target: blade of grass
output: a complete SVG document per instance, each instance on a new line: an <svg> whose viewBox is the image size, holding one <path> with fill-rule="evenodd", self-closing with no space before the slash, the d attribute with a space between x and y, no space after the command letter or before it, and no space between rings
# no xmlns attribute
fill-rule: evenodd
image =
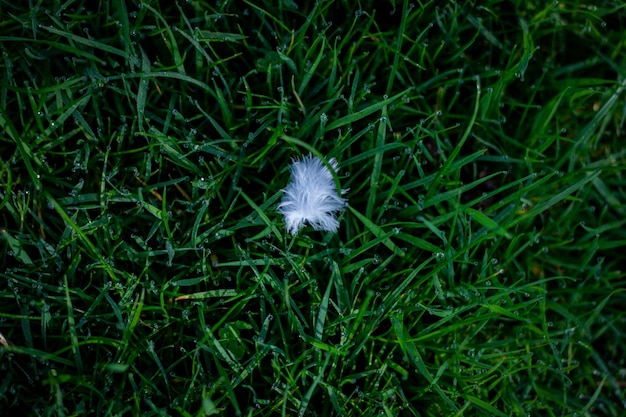
<svg viewBox="0 0 626 417"><path fill-rule="evenodd" d="M348 204L348 209L358 218L375 237L380 238L386 234L383 229L379 226L375 224L368 218L349 205ZM392 241L387 237L381 242L395 254L401 257L405 257L405 253Z"/></svg>
<svg viewBox="0 0 626 417"><path fill-rule="evenodd" d="M470 136L480 108L481 88L480 83L480 79L476 76L476 92L474 110L470 118L463 134L440 170L438 175L435 176L426 194L426 200L433 200L433 195L438 188L442 178L445 178L450 171L452 166L466 141Z"/></svg>
<svg viewBox="0 0 626 417"><path fill-rule="evenodd" d="M357 121L362 119L371 114L381 110L390 104L391 104L410 92L412 89L407 89L393 96L366 107L352 114L345 116L330 123L326 128L328 130L332 130Z"/></svg>
<svg viewBox="0 0 626 417"><path fill-rule="evenodd" d="M108 276L115 282L120 282L114 271L95 246L76 223L72 220L62 207L47 191L43 191L44 196L51 204L55 210L69 227L78 235L80 239L90 251L92 256L93 256L98 260L101 267L106 271Z"/></svg>
<svg viewBox="0 0 626 417"><path fill-rule="evenodd" d="M588 173L582 178L562 191L556 194L547 200L535 206L531 209L525 212L518 217L514 219L507 225L505 227L509 229L525 220L532 218L541 213L547 210L556 204L562 201L575 192L583 188L587 184L591 182L601 174L601 171L597 171L593 173Z"/></svg>
<svg viewBox="0 0 626 417"><path fill-rule="evenodd" d="M74 317L74 309L72 303L72 298L70 294L70 286L69 286L67 274L64 274L63 276L65 291L65 299L67 311L68 330L69 332L71 344L71 349L75 359L75 363L78 373L82 375L83 369L83 362L79 348L78 335L76 329L76 325Z"/></svg>
<svg viewBox="0 0 626 417"><path fill-rule="evenodd" d="M149 83L149 80L145 75L140 78L137 94L136 97L136 101L137 119L139 131L144 131L143 123ZM148 57L143 49L141 49L142 57L142 71L144 75L150 72L151 68L150 62Z"/></svg>
<svg viewBox="0 0 626 417"><path fill-rule="evenodd" d="M378 129L376 137L375 149L379 150L374 156L372 171L370 175L370 184L365 216L370 219L373 217L374 205L375 207L379 186L379 179L381 174L383 153L381 149L385 143L387 120L387 111L386 106L382 108L381 117L378 122Z"/></svg>

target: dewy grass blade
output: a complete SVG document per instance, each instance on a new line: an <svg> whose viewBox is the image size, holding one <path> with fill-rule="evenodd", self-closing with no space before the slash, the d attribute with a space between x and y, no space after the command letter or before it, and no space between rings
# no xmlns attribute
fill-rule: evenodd
<svg viewBox="0 0 626 417"><path fill-rule="evenodd" d="M353 206L348 205L348 209L361 221L374 236L378 238L384 236L385 234L384 230L379 226L375 224L365 216L352 207ZM383 243L386 246L395 254L401 257L405 257L405 253L389 238L384 238Z"/></svg>
<svg viewBox="0 0 626 417"><path fill-rule="evenodd" d="M212 92L211 88L205 83L195 78L189 76L184 73L180 72L162 71L154 71L144 74L136 75L140 77L169 78L189 83L199 87L206 92Z"/></svg>
<svg viewBox="0 0 626 417"><path fill-rule="evenodd" d="M376 137L375 149L379 150L374 156L372 171L370 175L370 185L365 216L371 220L373 217L374 207L376 203L379 186L379 179L381 174L382 166L383 153L380 149L384 146L386 133L387 121L387 113L386 106L382 108L381 116L378 121L378 129Z"/></svg>
<svg viewBox="0 0 626 417"><path fill-rule="evenodd" d="M480 108L481 88L480 83L480 79L476 76L476 88L474 110L462 136L461 137L451 153L447 158L444 164L441 168L439 174L435 176L428 189L426 196L429 201L437 189L442 178L443 178L450 172L450 168L455 161L463 146L471 134Z"/></svg>
<svg viewBox="0 0 626 417"><path fill-rule="evenodd" d="M130 54L134 53L133 48L133 44L131 34L129 14L124 0L115 0L116 6L119 11L119 22L121 26L122 34L122 38L124 41L124 47L126 55L130 57Z"/></svg>
<svg viewBox="0 0 626 417"><path fill-rule="evenodd" d="M53 124L47 128L45 132L48 136L60 126L67 120L71 117L76 117L76 113L81 114L78 110L91 100L91 94L89 93L77 100L73 103L62 113L58 116ZM92 139L94 140L96 139L95 134Z"/></svg>
<svg viewBox="0 0 626 417"><path fill-rule="evenodd" d="M12 252L14 257L24 264L28 266L32 266L34 265L32 260L26 251L22 246L19 240L16 239L12 236L4 229L0 229L0 237L6 240Z"/></svg>
<svg viewBox="0 0 626 417"><path fill-rule="evenodd" d="M473 163L486 153L486 149L482 149L478 151L457 160L452 164L449 171L457 171L461 170L461 168ZM437 174L435 173L405 184L403 186L403 190L408 190L412 189L429 184L434 181Z"/></svg>
<svg viewBox="0 0 626 417"><path fill-rule="evenodd" d="M304 416L306 412L313 395L318 385L324 376L327 367L331 357L331 354L327 353L323 364L319 370L317 370L317 375L313 381L300 402L298 413L299 416Z"/></svg>
<svg viewBox="0 0 626 417"><path fill-rule="evenodd" d="M396 52L394 55L394 58L387 82L386 89L386 94L390 94L392 91L392 89L399 64L401 55L400 51L402 50L402 42L405 36L406 30L406 26L408 17L411 11L408 0L404 0L402 6L401 12L402 14L399 28L396 32L397 36L394 48Z"/></svg>
<svg viewBox="0 0 626 417"><path fill-rule="evenodd" d="M315 329L315 338L320 341L323 340L324 331L324 327L327 315L328 309L329 299L332 287L332 282L329 282L325 291L322 299L320 303L316 322Z"/></svg>
<svg viewBox="0 0 626 417"><path fill-rule="evenodd" d="M510 228L529 218L532 218L560 202L575 192L583 188L587 184L591 182L601 174L601 171L597 171L593 173L586 173L586 175L575 183L543 202L535 206L510 222L506 227Z"/></svg>
<svg viewBox="0 0 626 417"><path fill-rule="evenodd" d="M310 50L315 50L316 47L319 47L319 52L314 62L306 71L298 88L297 96L302 96L305 90L312 78L322 59L324 55L325 43L325 37L318 37L311 46Z"/></svg>
<svg viewBox="0 0 626 417"><path fill-rule="evenodd" d="M487 402L480 399L474 396L470 395L463 395L468 401L476 405L481 408L490 413L490 415L502 417L507 417L510 415L497 409Z"/></svg>
<svg viewBox="0 0 626 417"><path fill-rule="evenodd" d="M70 293L70 289L66 273L63 276L65 291L65 299L66 303L67 313L68 330L70 335L71 349L74 355L76 367L78 372L81 373L83 372L83 362L80 351L79 346L80 346L76 329L76 323L74 317L74 308L72 304L72 298Z"/></svg>
<svg viewBox="0 0 626 417"><path fill-rule="evenodd" d="M391 104L409 93L413 89L407 89L393 96L366 107L352 114L343 117L330 123L326 128L328 130L332 130L357 121L360 120L373 113L382 110L386 106Z"/></svg>
<svg viewBox="0 0 626 417"><path fill-rule="evenodd" d="M495 172L487 176L479 179L469 184L466 184L456 188L440 193L429 198L424 202L424 209L441 203L449 200L453 200L461 196L462 193L472 189L486 182L495 177L502 175L502 172Z"/></svg>
<svg viewBox="0 0 626 417"><path fill-rule="evenodd" d="M458 411L458 407L456 405L441 388L426 366L422 358L411 339L404 325L397 320L392 320L392 324L399 343L402 350L410 361L413 363L417 370L427 381L430 384L429 387L434 389L441 397L451 410Z"/></svg>
<svg viewBox="0 0 626 417"><path fill-rule="evenodd" d="M149 84L149 80L145 74L149 73L151 68L150 63L148 57L143 49L141 50L142 56L142 71L144 75L140 78L139 83L136 99L137 113L137 121L139 130L142 131L144 130L143 124L144 120L145 107L147 98L147 93Z"/></svg>
<svg viewBox="0 0 626 417"><path fill-rule="evenodd" d="M170 52L174 61L174 64L179 74L185 74L185 70L178 46L177 40L173 33L177 26L171 26L159 12L148 4L142 3L143 7L151 12L163 26L165 31L168 35L168 41L165 46L171 48Z"/></svg>
<svg viewBox="0 0 626 417"><path fill-rule="evenodd" d="M183 295L176 297L175 301L190 300L198 300L210 298L230 298L238 296L239 292L237 290L229 289L222 289L218 290L212 290L201 292ZM182 283L178 280L176 285L180 286L187 285L186 281ZM193 282L194 286L200 282ZM206 281L206 279L202 278L202 281Z"/></svg>
<svg viewBox="0 0 626 417"><path fill-rule="evenodd" d="M38 359L44 361L49 361L61 366L75 367L77 362L69 360L58 354L59 352L52 353L37 349L33 348L30 348L13 344L9 344L2 347L3 352L10 352ZM45 383L48 381L44 378L41 382Z"/></svg>
<svg viewBox="0 0 626 417"><path fill-rule="evenodd" d="M601 124L608 122L607 118L611 116L611 112L622 95L626 86L626 78L615 90L608 99L596 113L590 122L585 125L580 131L577 136L574 146L569 147L560 160L555 165L555 169L561 169L567 160L569 160L568 167L568 172L572 172L579 159L579 152L588 152L589 142L594 135L597 135Z"/></svg>
<svg viewBox="0 0 626 417"><path fill-rule="evenodd" d="M145 289L141 289L141 291L139 295L133 304L132 307L128 313L129 319L127 325L124 329L124 340L132 340L134 330L140 321L143 310L145 297Z"/></svg>
<svg viewBox="0 0 626 417"><path fill-rule="evenodd" d="M241 189L240 194L246 201L255 211L263 221L270 229L275 236L276 236L278 240L282 242L282 235L276 226L274 222L270 220L270 219L262 208L257 205L246 193Z"/></svg>
<svg viewBox="0 0 626 417"><path fill-rule="evenodd" d="M100 264L105 270L114 283L119 281L114 271L109 264L91 241L65 211L51 195L47 192L43 190L43 195L51 204L55 210L69 227L79 236L81 241L85 244L93 256L98 260Z"/></svg>
<svg viewBox="0 0 626 417"><path fill-rule="evenodd" d="M76 35L70 32L63 31L53 27L49 26L42 25L40 28L55 34L63 36L76 42L102 51L111 53L122 57L128 60L130 58L126 51L113 47L102 42L97 41Z"/></svg>
<svg viewBox="0 0 626 417"><path fill-rule="evenodd" d="M470 217L484 227L493 232L502 236L506 237L510 239L513 236L508 232L494 220L492 219L482 212L471 208L465 208L465 212L469 214Z"/></svg>
<svg viewBox="0 0 626 417"><path fill-rule="evenodd" d="M343 282L340 266L335 262L332 263L331 281L335 287L335 291L337 295L336 303L336 307L338 311L343 311L348 308L349 308L352 303L350 297L350 295L346 289Z"/></svg>
<svg viewBox="0 0 626 417"><path fill-rule="evenodd" d="M0 126L15 143L25 165L28 173L36 189L41 189L41 184L40 175L34 170L32 162L35 162L38 168L42 168L43 165L40 160L32 151L31 147L23 140L22 136L16 130L12 122L4 117L4 112L0 111Z"/></svg>

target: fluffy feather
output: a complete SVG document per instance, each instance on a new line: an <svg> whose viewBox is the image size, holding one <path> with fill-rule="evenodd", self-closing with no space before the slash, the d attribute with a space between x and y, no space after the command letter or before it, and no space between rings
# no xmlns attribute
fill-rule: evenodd
<svg viewBox="0 0 626 417"><path fill-rule="evenodd" d="M335 212L345 209L346 200L339 195L332 174L319 158L310 154L299 160L295 160L290 168L291 178L285 189L283 198L278 206L278 210L284 217L287 231L294 236L300 228L304 226L305 222L309 224L316 230L336 232L340 224L335 216ZM338 164L334 158L328 161L336 172ZM346 193L342 190L341 194Z"/></svg>

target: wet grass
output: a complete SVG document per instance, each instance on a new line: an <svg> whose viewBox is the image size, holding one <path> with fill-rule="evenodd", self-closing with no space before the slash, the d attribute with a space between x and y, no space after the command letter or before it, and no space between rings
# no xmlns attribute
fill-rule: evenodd
<svg viewBox="0 0 626 417"><path fill-rule="evenodd" d="M120 2L71 0L67 2L0 3L0 246L0 408L14 415L53 416L94 415L270 415L549 416L622 415L625 405L625 276L621 255L626 245L624 115L626 9L617 1L588 6L573 1L485 3L335 2ZM295 238L287 234L276 208L288 179L290 158L312 151L339 162L339 180L349 202L336 235L304 228Z"/></svg>

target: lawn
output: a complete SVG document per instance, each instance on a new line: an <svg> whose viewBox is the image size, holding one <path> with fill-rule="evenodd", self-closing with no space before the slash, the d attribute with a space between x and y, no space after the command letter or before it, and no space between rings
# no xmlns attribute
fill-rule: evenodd
<svg viewBox="0 0 626 417"><path fill-rule="evenodd" d="M626 125L626 7L622 1L365 1L272 1L0 0L0 410L8 416L429 416L623 416L626 412ZM310 154L320 159L336 185L347 201L336 232L306 227L289 234L280 207L293 163Z"/></svg>

